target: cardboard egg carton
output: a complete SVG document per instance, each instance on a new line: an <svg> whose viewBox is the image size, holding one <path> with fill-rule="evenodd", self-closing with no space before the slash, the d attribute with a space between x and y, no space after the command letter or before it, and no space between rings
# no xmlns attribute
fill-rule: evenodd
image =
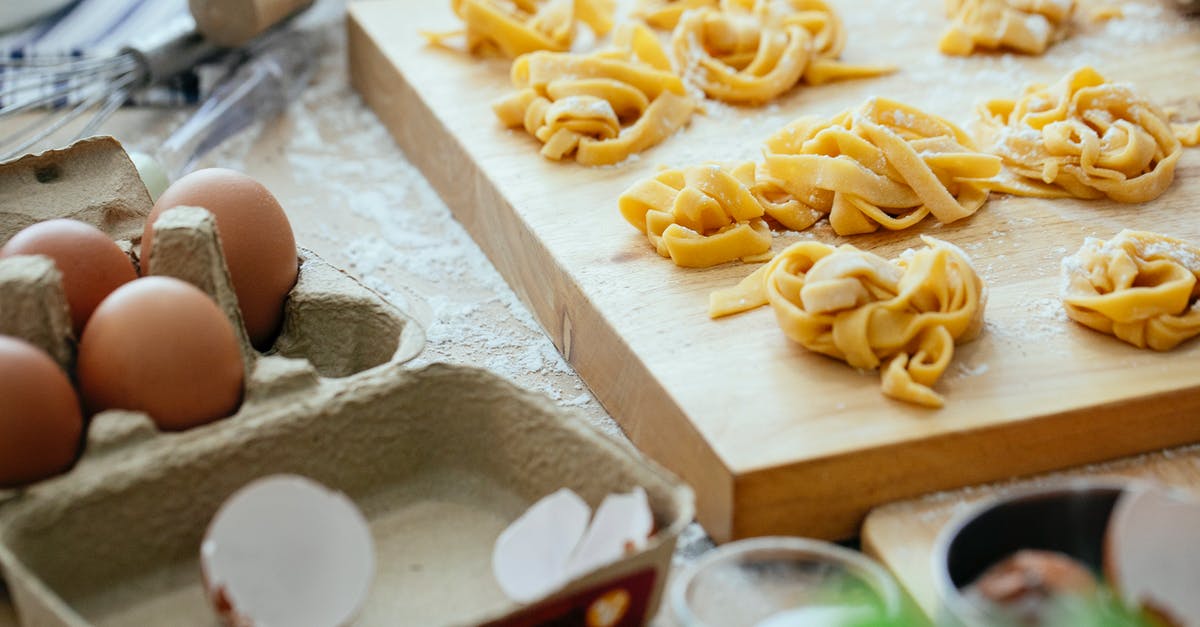
<svg viewBox="0 0 1200 627"><path fill-rule="evenodd" d="M375 581L358 625L534 625L559 617L582 617L601 606L614 625L642 625L658 608L677 535L693 516L691 490L625 445L603 436L572 413L482 370L439 365L413 371L402 365L422 348L422 334L407 316L349 276L301 248L299 280L288 298L281 337L266 355L253 350L246 337L211 213L199 208L181 208L165 213L155 226L153 273L184 279L211 295L238 329L247 375L243 404L235 415L188 431L164 434L142 413L112 409L92 418L81 459L70 472L18 490L0 491L0 568L22 625L214 625L218 621L204 593L198 559L201 537L218 507L233 492L255 478L276 473L299 473L347 494L365 512L378 555ZM605 495L639 486L647 491L657 531L645 549L572 582L544 602L526 608L506 599L491 576L491 550L497 535L540 497L567 486L595 507ZM32 222L61 216L82 219L109 233L134 258L151 201L119 143L98 137L65 149L0 165L0 244ZM58 271L46 257L17 257L0 261L0 333L20 336L42 347L70 372L76 349Z"/></svg>

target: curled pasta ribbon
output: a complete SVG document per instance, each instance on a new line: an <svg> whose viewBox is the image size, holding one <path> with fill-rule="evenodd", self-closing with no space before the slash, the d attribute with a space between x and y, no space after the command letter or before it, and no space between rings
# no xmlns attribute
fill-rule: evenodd
<svg viewBox="0 0 1200 627"><path fill-rule="evenodd" d="M566 51L571 48L579 22L587 25L599 36L605 35L612 29L615 0L451 0L452 11L464 22L464 30L445 33L422 33L431 43L449 47L446 40L465 34L467 51L471 53L496 52L510 58L538 50Z"/></svg>
<svg viewBox="0 0 1200 627"><path fill-rule="evenodd" d="M992 50L1009 49L1027 54L1040 55L1052 44L1065 36L1075 4L1074 0L946 0L946 7L951 23L939 42L939 49L943 54L964 56L972 53L976 48Z"/></svg>
<svg viewBox="0 0 1200 627"><path fill-rule="evenodd" d="M768 139L756 182L759 196L797 215L811 214L826 215L838 235L869 233L881 227L898 231L916 224L930 214L947 224L973 215L988 199L985 181L1001 172L1001 159L978 152L967 134L949 121L894 101L875 97L854 110L844 112L827 121L807 116L790 124Z"/></svg>
<svg viewBox="0 0 1200 627"><path fill-rule="evenodd" d="M984 103L979 110L985 141L992 144L992 151L1003 159L1009 173L988 184L991 189L1019 195L1045 198L1072 197L1091 199L1105 197L1127 203L1145 202L1161 195L1173 180L1175 168L1183 150L1180 136L1190 141L1183 127L1173 128L1165 113L1135 92L1131 86L1111 83L1091 68L1086 67L1070 73L1055 85L1029 85L1018 100L995 100Z"/></svg>
<svg viewBox="0 0 1200 627"><path fill-rule="evenodd" d="M717 8L720 0L640 0L634 12L634 16L640 18L653 28L668 30L674 29L683 13L687 10L701 8Z"/></svg>
<svg viewBox="0 0 1200 627"><path fill-rule="evenodd" d="M882 371L882 392L891 398L929 407L943 407L944 398L932 389L951 361L955 345L975 338L981 332L987 291L965 253L951 244L922 235L926 248L908 251L891 261L847 244L836 248L813 240L791 245L735 288L715 292L710 299L710 315L714 318L770 304L785 335L805 348L843 361L856 368Z"/></svg>
<svg viewBox="0 0 1200 627"><path fill-rule="evenodd" d="M1063 260L1063 302L1069 317L1092 329L1112 335L1137 347L1163 351L1169 350L1200 333L1200 248L1160 234L1138 231L1124 230L1107 242L1089 237L1077 253Z"/></svg>
<svg viewBox="0 0 1200 627"><path fill-rule="evenodd" d="M620 30L617 35L617 48L590 54L538 51L516 58L511 69L511 78L518 91L496 102L492 108L506 127L522 127L544 144L540 153L548 159L558 160L572 156L582 165L605 165L617 163L664 140L686 124L695 110L695 102L687 96L681 79L670 70L669 62L656 37L642 24Z"/></svg>
<svg viewBox="0 0 1200 627"><path fill-rule="evenodd" d="M894 68L886 66L861 66L844 64L837 61L845 42L845 34L840 19L823 0L722 0L720 9L702 8L682 13L672 34L672 46L676 67L710 97L733 103L762 104L788 91L802 80L810 84L819 84L840 79L869 77L892 72Z"/></svg>
<svg viewBox="0 0 1200 627"><path fill-rule="evenodd" d="M624 218L644 233L660 255L671 258L677 265L685 267L708 267L738 259L752 260L770 251L772 235L764 219L764 209L752 193L755 164L747 162L733 167L709 164L680 169L665 169L653 178L639 182L619 198L619 208Z"/></svg>

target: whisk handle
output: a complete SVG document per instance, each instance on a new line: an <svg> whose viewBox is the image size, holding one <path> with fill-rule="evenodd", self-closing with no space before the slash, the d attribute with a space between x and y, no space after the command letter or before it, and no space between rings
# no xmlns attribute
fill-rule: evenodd
<svg viewBox="0 0 1200 627"><path fill-rule="evenodd" d="M187 70L224 49L200 35L195 29L193 20L181 15L181 19L171 22L162 30L148 38L137 41L120 52L134 57L138 60L141 73L139 82L131 87L135 89L147 85L161 83Z"/></svg>
<svg viewBox="0 0 1200 627"><path fill-rule="evenodd" d="M288 17L295 14L311 5L315 0L189 0L189 7L196 23L197 30L213 43L227 47L238 47L248 42L256 36Z"/></svg>

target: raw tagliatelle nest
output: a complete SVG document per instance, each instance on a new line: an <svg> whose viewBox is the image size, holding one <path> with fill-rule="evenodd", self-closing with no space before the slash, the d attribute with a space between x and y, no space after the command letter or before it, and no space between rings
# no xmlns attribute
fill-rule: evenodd
<svg viewBox="0 0 1200 627"><path fill-rule="evenodd" d="M465 49L471 53L496 53L511 58L536 50L568 51L575 39L580 24L586 24L598 37L607 34L613 27L615 0L451 0L451 8L464 24L463 30L440 33L423 33L432 44L450 47L449 41L460 36L466 37Z"/></svg>
<svg viewBox="0 0 1200 627"><path fill-rule="evenodd" d="M845 32L839 16L822 0L721 0L720 4L692 2L702 7L682 12L677 18L653 15L666 23L675 18L671 44L676 67L689 83L695 84L711 98L733 103L760 104L774 99L791 89L802 80L810 84L819 84L836 80L876 76L894 71L892 66L852 65L837 61L845 44Z"/></svg>
<svg viewBox="0 0 1200 627"><path fill-rule="evenodd" d="M1137 347L1164 351L1200 334L1200 248L1179 240L1151 232L1124 230L1108 242L1089 237L1077 253L1064 259L1062 265L1063 280L1062 299L1069 317L1088 327L1114 336Z"/></svg>
<svg viewBox="0 0 1200 627"><path fill-rule="evenodd" d="M1075 0L946 0L947 13L951 21L939 42L940 51L949 55L968 55L977 49L995 50L1006 49L1033 55L1042 54L1050 45L1066 36L1075 6Z"/></svg>
<svg viewBox="0 0 1200 627"><path fill-rule="evenodd" d="M540 51L522 55L513 62L511 76L516 92L496 102L493 109L503 124L509 127L522 127L542 143L541 154L549 159L558 160L573 156L578 163L585 165L605 165L617 163L662 141L686 125L696 107L694 100L688 96L680 78L671 71L669 61L655 35L643 25L629 24L617 31L613 48L589 54Z"/></svg>
<svg viewBox="0 0 1200 627"><path fill-rule="evenodd" d="M926 248L908 251L891 261L849 245L836 247L813 241L795 243L735 287L713 293L710 299L710 315L715 318L771 304L784 335L808 349L833 357L861 369L882 369L882 390L886 396L929 407L942 407L944 398L932 389L951 361L955 345L975 338L982 329L987 289L963 251L948 243L922 235Z"/></svg>
<svg viewBox="0 0 1200 627"><path fill-rule="evenodd" d="M931 214L945 224L973 215L989 197L984 181L1000 173L1001 159L978 152L970 138L953 123L900 103L879 98L829 119L805 116L768 138L763 150L763 161L732 164L708 164L661 171L657 176L638 182L619 197L618 205L625 219L644 233L659 253L683 267L705 267L739 259L754 261L771 250L771 224L795 231L807 229L826 215L838 235L869 233L881 227L895 231L913 226Z"/></svg>
<svg viewBox="0 0 1200 627"><path fill-rule="evenodd" d="M1189 126L1173 127L1167 115L1128 85L1110 82L1090 67L1075 70L1054 85L1032 85L1016 100L994 100L984 103L979 110L984 143L1005 161L1006 175L989 184L993 190L1041 198L1072 197L1091 199L1106 197L1121 202L1136 203L1156 199L1173 181L1175 169L1182 153L1182 139L1195 144L1200 129Z"/></svg>

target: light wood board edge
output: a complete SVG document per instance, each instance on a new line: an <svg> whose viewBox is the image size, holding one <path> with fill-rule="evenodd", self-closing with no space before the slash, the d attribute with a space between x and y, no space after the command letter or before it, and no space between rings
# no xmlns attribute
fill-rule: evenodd
<svg viewBox="0 0 1200 627"><path fill-rule="evenodd" d="M1189 388L1112 404L1080 409L1046 417L909 442L745 474L736 479L734 537L748 537L791 529L797 534L836 539L857 536L868 512L875 506L928 493L996 480L996 466L1010 468L1009 476L1027 476L1161 449L1181 441L1200 441L1200 389ZM818 509L824 512L812 525L800 526L788 518ZM826 485L824 476L852 477L852 481ZM802 492L788 487L798 485L809 486Z"/></svg>
<svg viewBox="0 0 1200 627"><path fill-rule="evenodd" d="M697 491L697 517L711 536L722 541L732 538L732 474L619 335L587 302L587 295L563 272L550 270L559 264L519 217L512 206L445 127L360 24L355 5L349 5L347 21L350 82L385 125L410 160L420 170L550 336L551 340L633 441L647 455L677 474ZM613 362L627 365L618 371L607 366Z"/></svg>

